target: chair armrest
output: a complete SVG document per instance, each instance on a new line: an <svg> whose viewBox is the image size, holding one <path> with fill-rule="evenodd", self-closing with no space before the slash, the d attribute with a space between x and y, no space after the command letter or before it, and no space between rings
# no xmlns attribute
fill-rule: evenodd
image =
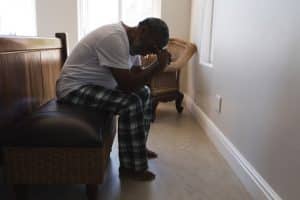
<svg viewBox="0 0 300 200"><path fill-rule="evenodd" d="M179 39L173 38L172 40L171 38L169 44L172 44L172 48L170 48L168 49L172 55L172 50L178 46L179 48L183 48L183 49L178 56L175 61L171 62L169 66L164 70L167 71L175 71L179 70L185 66L186 66L189 60L197 50L197 48L195 44L185 41Z"/></svg>

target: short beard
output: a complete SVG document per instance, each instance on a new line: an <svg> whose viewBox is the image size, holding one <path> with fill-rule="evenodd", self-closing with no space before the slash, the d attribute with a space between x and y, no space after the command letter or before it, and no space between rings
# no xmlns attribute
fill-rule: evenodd
<svg viewBox="0 0 300 200"><path fill-rule="evenodd" d="M139 42L138 44L133 44L130 48L130 55L135 55L139 54L140 50L141 50L141 46Z"/></svg>

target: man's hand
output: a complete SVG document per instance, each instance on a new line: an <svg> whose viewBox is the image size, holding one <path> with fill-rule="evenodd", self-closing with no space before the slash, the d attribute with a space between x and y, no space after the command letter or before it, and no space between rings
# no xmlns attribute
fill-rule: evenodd
<svg viewBox="0 0 300 200"><path fill-rule="evenodd" d="M166 67L166 66L170 64L171 60L171 54L166 50L161 50L157 52L157 56L158 62L160 65L160 66L162 69L163 71Z"/></svg>
<svg viewBox="0 0 300 200"><path fill-rule="evenodd" d="M170 62L171 61L171 57L170 53L166 50L161 50L157 52L157 62L155 62L151 65L148 67L136 73L137 68L132 71L124 69L120 69L116 67L110 67L112 73L118 84L118 88L123 91L126 92L132 92L142 87L150 81L154 75L163 71Z"/></svg>

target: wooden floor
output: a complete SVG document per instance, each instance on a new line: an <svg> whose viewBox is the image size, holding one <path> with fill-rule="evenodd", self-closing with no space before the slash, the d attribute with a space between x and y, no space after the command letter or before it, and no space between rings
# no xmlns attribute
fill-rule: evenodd
<svg viewBox="0 0 300 200"><path fill-rule="evenodd" d="M157 118L151 129L148 144L149 148L156 151L159 155L158 159L149 161L149 167L158 177L152 182L137 182L129 180L120 181L118 177L118 158L117 145L115 142L111 157L111 161L108 168L108 173L103 185L99 186L100 193L99 200L186 200L248 200L252 199L236 176L191 116L185 110L181 116L177 115L175 108L172 104L161 104L158 109ZM30 190L30 199L35 200L84 200L86 199L83 185L57 185L53 186L39 185L33 185ZM7 188L3 183L0 187L0 200L7 200Z"/></svg>

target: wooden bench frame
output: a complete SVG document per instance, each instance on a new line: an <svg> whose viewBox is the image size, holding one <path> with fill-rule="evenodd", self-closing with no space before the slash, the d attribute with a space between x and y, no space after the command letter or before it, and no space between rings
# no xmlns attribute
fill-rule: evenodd
<svg viewBox="0 0 300 200"><path fill-rule="evenodd" d="M55 83L59 75L62 66L68 55L67 44L67 39L65 33L57 33L55 38L23 37L13 37L5 36L0 37L0 89L0 117L0 127L19 120L25 115L29 114L51 99L55 97ZM91 147L87 148L83 147L32 147L3 146L4 168L5 183L13 186L12 199L26 199L26 187L31 184L87 184L87 195L89 200L96 199L97 195L97 184L101 184L104 180L105 170L108 162L114 135L104 138L104 147ZM22 102L21 110L14 110L16 102ZM8 108L4 108L4 115L1 111L1 104ZM9 128L6 132L1 134L9 134Z"/></svg>

